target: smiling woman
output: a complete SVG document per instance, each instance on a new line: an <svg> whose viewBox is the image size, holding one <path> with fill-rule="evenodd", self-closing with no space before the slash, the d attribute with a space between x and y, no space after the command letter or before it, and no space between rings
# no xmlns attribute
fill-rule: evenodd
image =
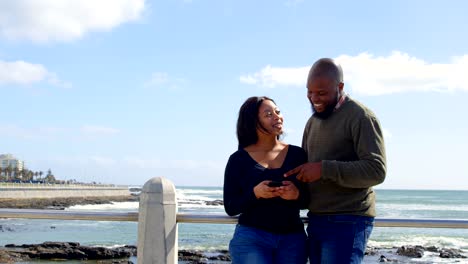
<svg viewBox="0 0 468 264"><path fill-rule="evenodd" d="M229 246L232 262L237 264L250 263L306 263L306 237L303 224L299 216L299 209L305 205L305 185L298 182L294 176L283 178L285 172L305 162L306 158L304 151L298 147L284 143L278 139L283 132L283 117L279 109L273 100L267 97L250 97L244 102L239 111L237 130L239 149L231 155L226 166L223 192L225 212L230 216L239 215L239 221ZM273 181L278 184L272 186Z"/></svg>

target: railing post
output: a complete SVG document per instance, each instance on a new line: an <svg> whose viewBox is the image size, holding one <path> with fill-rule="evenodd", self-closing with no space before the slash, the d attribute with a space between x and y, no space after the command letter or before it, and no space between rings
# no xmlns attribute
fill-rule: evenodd
<svg viewBox="0 0 468 264"><path fill-rule="evenodd" d="M167 179L160 177L155 177L146 182L142 189L140 196L138 223L138 241L137 260L139 264L176 264L178 255L178 239L176 217L177 213L176 194L174 185Z"/></svg>

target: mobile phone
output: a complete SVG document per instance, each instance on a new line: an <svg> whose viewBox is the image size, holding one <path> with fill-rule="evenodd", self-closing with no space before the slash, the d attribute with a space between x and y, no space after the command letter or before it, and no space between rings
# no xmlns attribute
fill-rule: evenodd
<svg viewBox="0 0 468 264"><path fill-rule="evenodd" d="M268 183L268 186L271 187L278 187L283 186L283 183L280 181L270 181L272 182Z"/></svg>

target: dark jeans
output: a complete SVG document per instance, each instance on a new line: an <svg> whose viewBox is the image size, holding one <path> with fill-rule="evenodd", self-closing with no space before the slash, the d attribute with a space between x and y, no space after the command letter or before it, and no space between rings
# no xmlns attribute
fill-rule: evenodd
<svg viewBox="0 0 468 264"><path fill-rule="evenodd" d="M320 263L327 264L336 264L361 263L363 259L368 239L373 229L374 219L373 217L350 215L335 215L331 216L315 215L309 214L309 221L307 229L309 245L309 258L310 264L316 264Z"/></svg>
<svg viewBox="0 0 468 264"><path fill-rule="evenodd" d="M251 227L241 225L237 225L232 239L229 245L229 250L233 264L302 264L306 263L307 259L306 251L307 247L305 231L296 233L284 234L277 234Z"/></svg>

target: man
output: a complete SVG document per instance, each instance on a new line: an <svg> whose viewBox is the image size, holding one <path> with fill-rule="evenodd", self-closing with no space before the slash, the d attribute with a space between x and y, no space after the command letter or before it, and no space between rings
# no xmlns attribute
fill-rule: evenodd
<svg viewBox="0 0 468 264"><path fill-rule="evenodd" d="M361 263L366 249L366 244L372 230L375 214L375 193L371 187L384 182L386 171L386 162L383 135L380 125L373 112L344 93L343 73L341 68L333 59L323 58L314 63L309 72L307 83L307 96L312 106L313 114L308 121L305 127L302 145L308 155L308 162L286 173L285 177L296 173L299 180L309 183L310 198L308 215L309 219L307 230L310 242L309 246L310 264L321 263L334 264Z"/></svg>

